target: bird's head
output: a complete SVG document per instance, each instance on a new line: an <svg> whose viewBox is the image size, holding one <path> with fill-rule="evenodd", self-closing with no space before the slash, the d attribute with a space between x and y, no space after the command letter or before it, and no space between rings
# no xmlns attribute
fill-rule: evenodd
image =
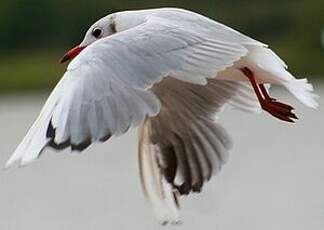
<svg viewBox="0 0 324 230"><path fill-rule="evenodd" d="M141 13L140 11L126 11L122 12L111 14L100 19L91 26L86 33L84 38L82 42L78 45L67 52L61 59L61 63L71 60L79 54L85 48L98 40L114 34L123 31L141 24L144 20L146 12Z"/></svg>
<svg viewBox="0 0 324 230"><path fill-rule="evenodd" d="M71 60L75 57L85 48L96 41L103 38L111 35L117 32L115 20L114 21L115 17L114 15L109 15L103 18L102 18L96 22L88 29L82 42L78 45L70 50L62 57L61 62L62 63Z"/></svg>

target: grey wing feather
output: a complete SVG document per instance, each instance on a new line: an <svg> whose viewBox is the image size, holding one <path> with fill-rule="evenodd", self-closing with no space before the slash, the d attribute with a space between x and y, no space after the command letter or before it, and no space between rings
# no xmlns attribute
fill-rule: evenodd
<svg viewBox="0 0 324 230"><path fill-rule="evenodd" d="M7 166L9 166L14 162L20 160L22 164L26 164L37 158L46 145L63 148L70 145L73 150L82 150L95 141L105 140L112 135L120 135L127 131L129 127L137 125L147 116L154 116L159 112L160 102L150 89L155 83L160 82L165 76L171 76L182 81L200 84L207 84L206 78L214 78L218 72L223 70L230 66L248 52L243 43L235 43L219 40L205 34L198 34L193 30L173 24L169 21L154 17L149 17L146 22L133 28L99 40L95 42L82 51L70 64L58 88L50 101L44 108L46 118L37 120L32 132L28 135L9 160ZM49 127L51 132L45 136ZM36 142L37 146L31 148Z"/></svg>
<svg viewBox="0 0 324 230"><path fill-rule="evenodd" d="M186 195L193 192L200 192L204 184L221 169L222 165L228 160L228 152L232 146L232 141L225 129L217 122L215 115L220 112L226 103L235 105L242 98L247 100L247 108L253 110L257 99L251 96L253 90L244 83L220 81L215 79L209 79L207 85L203 86L187 83L171 78L166 78L161 82L153 86L152 90L161 101L161 107L160 112L156 117L147 118L144 124L141 128L141 134L145 133L145 142L141 137L140 146L140 165L150 164L154 164L156 168L155 174L147 175L149 172L142 169L142 182L145 190L150 190L147 194L155 209L158 204L159 208L156 215L161 217L161 213L171 213L176 210L179 195ZM148 176L162 186L155 187L147 183ZM153 156L150 161L158 160L158 162L152 163L144 162L149 159L142 157L147 154ZM155 190L164 195L158 198L151 195L153 190ZM178 221L179 217L177 212L173 212L177 214L171 220L172 221ZM175 195L176 199L166 199ZM151 148L144 148L143 146L151 146ZM167 221L170 221L170 217L168 215Z"/></svg>

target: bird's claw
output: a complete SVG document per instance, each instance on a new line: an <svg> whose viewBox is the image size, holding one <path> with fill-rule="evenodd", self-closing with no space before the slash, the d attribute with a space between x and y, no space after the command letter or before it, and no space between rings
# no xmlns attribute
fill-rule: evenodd
<svg viewBox="0 0 324 230"><path fill-rule="evenodd" d="M262 109L263 109L275 117L281 120L294 123L295 121L292 119L298 119L298 118L295 113L293 113L294 108L292 106L279 102L274 99L268 100L270 99L265 99L267 100L263 100L261 104Z"/></svg>

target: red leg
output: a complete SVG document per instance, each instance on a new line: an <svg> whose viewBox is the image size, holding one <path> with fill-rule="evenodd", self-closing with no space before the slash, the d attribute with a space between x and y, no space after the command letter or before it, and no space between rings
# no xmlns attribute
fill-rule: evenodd
<svg viewBox="0 0 324 230"><path fill-rule="evenodd" d="M259 84L259 88L260 86L261 91L264 96L266 100L275 101L275 99L270 97L270 95L269 95L267 90L264 85L265 84Z"/></svg>
<svg viewBox="0 0 324 230"><path fill-rule="evenodd" d="M260 103L263 99L264 100L259 88L259 86L256 80L252 71L246 67L244 68L241 69L241 70L246 76L247 77L248 77L254 90L259 101Z"/></svg>
<svg viewBox="0 0 324 230"><path fill-rule="evenodd" d="M240 70L246 75L246 76L249 80L256 94L262 108L263 109L275 117L281 120L289 122L293 122L295 121L291 119L298 119L296 115L292 112L293 108L289 105L279 102L274 99L270 97L266 89L263 84L258 84L255 78L253 73L249 68L245 67Z"/></svg>
<svg viewBox="0 0 324 230"><path fill-rule="evenodd" d="M279 102L275 101L277 100L273 98L269 95L267 90L263 84L259 84L259 86L261 90L263 95L264 95L265 99L270 101L275 102L273 103L281 106L284 107L289 110L293 110L294 108L292 106ZM295 117L293 117L297 119L299 118Z"/></svg>

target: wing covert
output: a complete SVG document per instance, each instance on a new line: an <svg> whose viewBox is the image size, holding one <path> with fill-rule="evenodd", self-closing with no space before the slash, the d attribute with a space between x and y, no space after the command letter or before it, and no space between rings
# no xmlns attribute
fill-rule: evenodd
<svg viewBox="0 0 324 230"><path fill-rule="evenodd" d="M74 150L82 150L93 142L106 140L113 135L120 135L127 131L130 126L135 126L142 122L146 116L155 116L160 111L160 102L150 88L165 77L170 76L179 80L197 84L207 84L206 78L212 78L238 60L247 53L247 49L241 44L218 40L204 34L200 34L165 20L151 16L142 24L135 27L108 37L100 39L83 50L70 64L54 94L43 109L46 113L46 119L38 119L33 127L33 132L27 134L21 146L17 150L9 163L20 160L25 164L37 158L45 146L49 145L58 149L70 146ZM30 148L36 143L36 147Z"/></svg>

